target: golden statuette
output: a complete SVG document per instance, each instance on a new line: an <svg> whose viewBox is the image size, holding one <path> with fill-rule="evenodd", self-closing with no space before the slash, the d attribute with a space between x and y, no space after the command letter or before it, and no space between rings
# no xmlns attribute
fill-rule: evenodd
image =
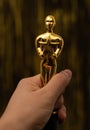
<svg viewBox="0 0 90 130"><path fill-rule="evenodd" d="M63 48L64 42L63 38L62 37L58 35L53 32L53 29L55 25L56 24L55 19L52 15L48 15L45 20L46 32L47 33L44 33L38 36L35 41L36 49L41 59L40 68L41 73L41 77L43 84L43 85L47 84L47 83L56 72L57 68L57 61L56 61L58 56L59 56Z"/></svg>

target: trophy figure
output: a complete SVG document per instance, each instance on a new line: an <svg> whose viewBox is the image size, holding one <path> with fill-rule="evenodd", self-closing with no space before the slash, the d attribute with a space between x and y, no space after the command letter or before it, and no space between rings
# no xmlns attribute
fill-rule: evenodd
<svg viewBox="0 0 90 130"><path fill-rule="evenodd" d="M37 37L35 41L36 49L41 59L40 68L41 73L41 77L44 87L47 83L52 77L56 72L57 68L57 61L56 61L58 56L59 56L63 48L64 42L62 37L58 35L53 32L53 29L55 25L55 19L52 15L48 15L45 20L46 29L46 33L42 34Z"/></svg>

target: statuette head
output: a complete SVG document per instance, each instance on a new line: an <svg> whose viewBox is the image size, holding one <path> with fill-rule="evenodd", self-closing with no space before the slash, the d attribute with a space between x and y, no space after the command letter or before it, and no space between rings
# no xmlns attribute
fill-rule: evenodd
<svg viewBox="0 0 90 130"><path fill-rule="evenodd" d="M48 15L45 20L45 24L47 29L47 31L51 32L52 31L54 27L56 22L55 23L55 19L52 15Z"/></svg>

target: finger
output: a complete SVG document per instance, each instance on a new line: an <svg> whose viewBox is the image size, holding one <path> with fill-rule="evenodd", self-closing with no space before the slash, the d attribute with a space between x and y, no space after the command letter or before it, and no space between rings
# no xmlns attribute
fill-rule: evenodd
<svg viewBox="0 0 90 130"><path fill-rule="evenodd" d="M30 84L33 83L31 84L38 86L36 87L42 88L43 86L41 79L41 78L40 74L37 75L29 78L30 80L29 79Z"/></svg>
<svg viewBox="0 0 90 130"><path fill-rule="evenodd" d="M55 108L53 109L57 110L61 108L64 103L64 99L63 95L64 94L60 95L55 104Z"/></svg>
<svg viewBox="0 0 90 130"><path fill-rule="evenodd" d="M46 98L46 99L49 98L47 99L51 98L49 99L55 103L60 94L61 95L62 94L65 89L65 88L68 84L69 83L72 76L72 72L69 70L65 70L61 72L52 77L52 78L42 90L45 92Z"/></svg>
<svg viewBox="0 0 90 130"><path fill-rule="evenodd" d="M41 88L42 86L42 84L40 74L37 75L32 77L22 79L19 83L18 85L20 89L21 86L24 90L25 89L27 88L27 90L31 91L35 91Z"/></svg>
<svg viewBox="0 0 90 130"><path fill-rule="evenodd" d="M63 106L58 110L58 117L60 122L63 122L66 118L67 114L66 113L66 109L65 105L61 105Z"/></svg>

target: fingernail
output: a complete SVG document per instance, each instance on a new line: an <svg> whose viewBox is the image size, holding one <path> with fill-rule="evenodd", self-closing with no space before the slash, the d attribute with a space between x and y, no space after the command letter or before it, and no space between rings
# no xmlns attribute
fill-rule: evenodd
<svg viewBox="0 0 90 130"><path fill-rule="evenodd" d="M71 78L72 74L71 70L67 69L63 71L64 75L68 78Z"/></svg>

